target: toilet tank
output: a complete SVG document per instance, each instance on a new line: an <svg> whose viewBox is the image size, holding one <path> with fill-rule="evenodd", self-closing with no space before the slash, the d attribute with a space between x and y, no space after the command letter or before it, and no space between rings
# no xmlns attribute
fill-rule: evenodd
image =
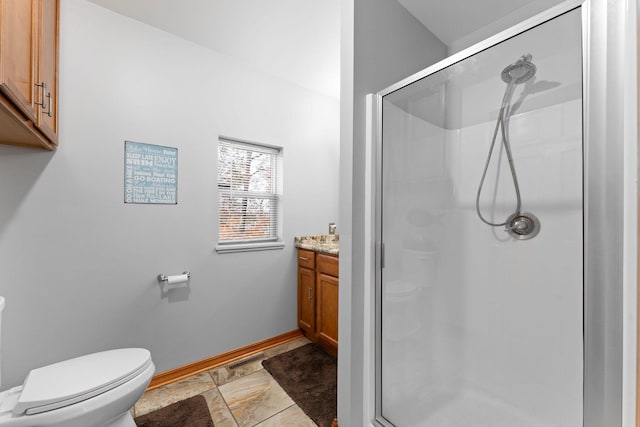
<svg viewBox="0 0 640 427"><path fill-rule="evenodd" d="M406 282L414 284L420 288L432 286L434 281L435 265L435 258L436 252L432 251L409 249L402 249L401 257L402 280Z"/></svg>

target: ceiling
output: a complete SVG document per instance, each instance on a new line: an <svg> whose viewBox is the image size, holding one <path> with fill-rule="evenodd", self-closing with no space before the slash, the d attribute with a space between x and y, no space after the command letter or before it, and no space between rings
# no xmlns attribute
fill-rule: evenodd
<svg viewBox="0 0 640 427"><path fill-rule="evenodd" d="M91 2L237 59L251 66L304 87L334 98L339 98L340 76L340 0L180 0L90 0ZM448 46L451 53L489 36L560 2L559 0L397 0Z"/></svg>
<svg viewBox="0 0 640 427"><path fill-rule="evenodd" d="M339 98L340 62L340 0L179 0L89 0L94 3L219 52L233 57L251 66L304 87L334 98Z"/></svg>
<svg viewBox="0 0 640 427"><path fill-rule="evenodd" d="M396 0L420 21L444 43L450 48L450 52L458 50L510 27L534 15L562 2L562 0L419 0Z"/></svg>

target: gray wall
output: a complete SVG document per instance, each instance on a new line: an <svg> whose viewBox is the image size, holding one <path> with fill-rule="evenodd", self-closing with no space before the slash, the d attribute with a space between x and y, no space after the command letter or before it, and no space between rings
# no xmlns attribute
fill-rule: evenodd
<svg viewBox="0 0 640 427"><path fill-rule="evenodd" d="M340 320L339 388L338 411L340 422L350 426L363 425L363 346L364 286L364 250L366 243L364 234L365 152L365 98L368 93L375 93L396 82L444 58L447 52L447 47L395 0L355 0L343 2L342 11L342 40L341 141L341 185L340 204L341 240L340 301L341 305Z"/></svg>
<svg viewBox="0 0 640 427"><path fill-rule="evenodd" d="M487 25L467 34L448 44L448 55L451 55L486 39L526 20L546 10L563 2L565 0L532 0L525 5L505 15L501 9L495 5L491 6L493 15L495 20ZM475 19L471 16L461 16L461 19Z"/></svg>
<svg viewBox="0 0 640 427"><path fill-rule="evenodd" d="M60 147L56 154L0 145L0 264L3 273L0 292L8 300L2 324L3 389L21 383L29 369L82 354L116 347L137 346L149 348L160 372L296 329L296 266L293 239L294 235L321 233L338 217L339 102L258 72L229 58L81 0L61 1L60 80ZM219 255L214 251L217 241L217 135L225 135L284 147L284 250ZM173 206L123 204L123 151L125 139L179 148L179 205ZM162 294L156 275L179 273L187 269L193 274L189 290Z"/></svg>

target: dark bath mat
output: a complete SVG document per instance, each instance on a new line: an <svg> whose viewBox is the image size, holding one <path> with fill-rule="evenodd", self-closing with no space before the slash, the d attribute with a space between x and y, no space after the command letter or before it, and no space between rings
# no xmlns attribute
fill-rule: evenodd
<svg viewBox="0 0 640 427"><path fill-rule="evenodd" d="M314 344L309 344L265 360L261 363L264 367L295 402L319 427L330 427L337 414L337 361Z"/></svg>
<svg viewBox="0 0 640 427"><path fill-rule="evenodd" d="M210 415L206 400L203 395L198 395L172 404L163 408L135 418L134 421L138 427L213 427L214 425Z"/></svg>

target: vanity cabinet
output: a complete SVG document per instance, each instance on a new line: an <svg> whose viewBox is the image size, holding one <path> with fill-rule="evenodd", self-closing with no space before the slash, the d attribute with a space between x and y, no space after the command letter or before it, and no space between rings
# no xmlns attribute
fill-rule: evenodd
<svg viewBox="0 0 640 427"><path fill-rule="evenodd" d="M339 261L337 256L298 248L298 326L311 341L315 342L331 354L337 355L338 345L338 297L339 281L338 277Z"/></svg>
<svg viewBox="0 0 640 427"><path fill-rule="evenodd" d="M316 256L316 323L316 339L321 345L331 353L336 354L338 345L338 288L339 284L338 275L338 257L318 253Z"/></svg>
<svg viewBox="0 0 640 427"><path fill-rule="evenodd" d="M315 272L314 268L315 262L315 253L311 251L299 249L298 252L298 322L299 328L303 330L306 336L314 335L315 331L315 302L316 298L315 277Z"/></svg>
<svg viewBox="0 0 640 427"><path fill-rule="evenodd" d="M5 144L36 147L51 150L56 149L58 138L57 122L58 68L59 0L0 0L0 143Z"/></svg>

